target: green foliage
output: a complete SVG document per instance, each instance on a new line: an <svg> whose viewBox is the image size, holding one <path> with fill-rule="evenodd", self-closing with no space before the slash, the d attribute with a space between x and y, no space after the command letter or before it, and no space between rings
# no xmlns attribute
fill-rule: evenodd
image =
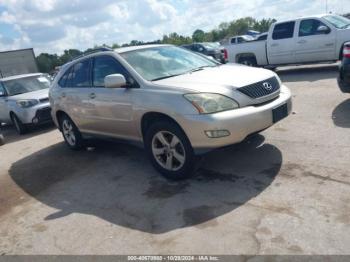
<svg viewBox="0 0 350 262"><path fill-rule="evenodd" d="M205 38L205 32L202 30L198 29L196 30L195 30L192 36L193 43L194 42L203 42Z"/></svg>

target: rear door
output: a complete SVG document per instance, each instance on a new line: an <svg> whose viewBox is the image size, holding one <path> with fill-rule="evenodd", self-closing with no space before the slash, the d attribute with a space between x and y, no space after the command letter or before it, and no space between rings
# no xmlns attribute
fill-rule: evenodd
<svg viewBox="0 0 350 262"><path fill-rule="evenodd" d="M91 115L92 107L89 96L91 92L91 59L87 59L79 61L75 64L63 75L58 84L61 86L60 95L60 103L71 118L81 131L88 131L93 128L94 128L90 121Z"/></svg>
<svg viewBox="0 0 350 262"><path fill-rule="evenodd" d="M296 63L307 62L328 61L334 59L336 50L336 32L329 27L318 19L302 19L298 24L298 34L295 45L296 46L295 55ZM319 30L321 29L328 29L326 30Z"/></svg>
<svg viewBox="0 0 350 262"><path fill-rule="evenodd" d="M267 43L267 51L269 63L273 65L295 63L294 51L295 47L293 38L295 34L295 29L296 25L295 21L286 22L275 24L271 34L269 35Z"/></svg>

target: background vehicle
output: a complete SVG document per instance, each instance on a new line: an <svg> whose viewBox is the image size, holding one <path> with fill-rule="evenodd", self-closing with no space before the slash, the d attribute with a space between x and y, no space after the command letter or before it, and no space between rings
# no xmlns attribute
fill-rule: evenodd
<svg viewBox="0 0 350 262"><path fill-rule="evenodd" d="M51 121L50 106L48 96L50 81L45 74L38 73L36 74L30 74L14 76L0 79L0 122L5 123L13 123L18 133L21 134L25 133L30 125L37 125Z"/></svg>
<svg viewBox="0 0 350 262"><path fill-rule="evenodd" d="M292 64L302 64L324 62L333 62L342 58L342 48L345 42L350 41L350 20L340 16L327 14L322 15L299 18L298 19L275 23L270 28L266 41L253 41L234 46L229 45L225 46L228 51L229 62L236 62L253 66L276 66Z"/></svg>
<svg viewBox="0 0 350 262"><path fill-rule="evenodd" d="M258 35L255 40L256 41L263 41L267 40L268 34L269 33L263 33L259 35Z"/></svg>
<svg viewBox="0 0 350 262"><path fill-rule="evenodd" d="M254 37L250 35L242 35L240 36L236 36L225 39L220 43L223 45L225 46L223 47L230 45L234 45L249 42L255 40L255 37Z"/></svg>
<svg viewBox="0 0 350 262"><path fill-rule="evenodd" d="M220 62L225 63L227 60L227 50L218 44L213 43L209 43L205 42L207 43L195 43L186 45L182 45L182 47L192 51L200 53L204 55L209 56Z"/></svg>
<svg viewBox="0 0 350 262"><path fill-rule="evenodd" d="M350 42L348 42L344 44L343 52L343 56L342 63L340 67L338 82L340 88L342 92L346 93L350 93Z"/></svg>
<svg viewBox="0 0 350 262"><path fill-rule="evenodd" d="M167 45L142 45L89 54L64 65L50 88L50 98L53 120L61 131L68 146L73 149L79 149L84 146L84 135L100 135L136 141L143 143L154 167L165 176L172 179L181 179L190 175L194 167L195 154L242 141L250 134L258 132L267 128L288 115L291 109L291 93L281 82L277 75L270 70L252 68L234 64L223 65L213 60L185 49Z"/></svg>
<svg viewBox="0 0 350 262"><path fill-rule="evenodd" d="M31 47L30 49L12 50L10 51L0 52L0 78L7 77L15 75L27 74L32 73L39 73L37 65L35 58L34 51Z"/></svg>

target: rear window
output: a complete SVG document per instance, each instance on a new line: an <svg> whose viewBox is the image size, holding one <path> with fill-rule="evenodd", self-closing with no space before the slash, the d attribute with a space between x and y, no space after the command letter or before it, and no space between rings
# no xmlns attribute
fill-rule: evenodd
<svg viewBox="0 0 350 262"><path fill-rule="evenodd" d="M294 34L295 21L291 22L288 22L282 23L275 25L272 37L275 40L292 38Z"/></svg>

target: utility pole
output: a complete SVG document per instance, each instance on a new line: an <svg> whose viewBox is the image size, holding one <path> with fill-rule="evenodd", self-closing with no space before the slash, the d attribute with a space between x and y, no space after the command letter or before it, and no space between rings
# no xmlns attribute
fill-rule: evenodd
<svg viewBox="0 0 350 262"><path fill-rule="evenodd" d="M328 13L328 0L324 0L326 1L326 13Z"/></svg>

